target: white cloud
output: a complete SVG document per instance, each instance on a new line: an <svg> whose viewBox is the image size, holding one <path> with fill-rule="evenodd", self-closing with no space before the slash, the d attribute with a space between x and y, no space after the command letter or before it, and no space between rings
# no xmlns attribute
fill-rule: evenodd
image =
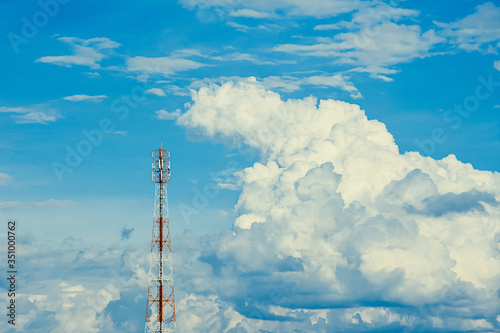
<svg viewBox="0 0 500 333"><path fill-rule="evenodd" d="M92 96L83 94L79 94L77 95L67 96L63 98L65 100L75 102L84 101L99 102L106 98L108 98L108 96L104 95L96 95Z"/></svg>
<svg viewBox="0 0 500 333"><path fill-rule="evenodd" d="M212 57L213 60L224 61L246 61L251 62L257 65L272 65L291 64L295 64L297 61L287 60L262 60L258 58L253 54L243 53L235 52L237 53L229 53L222 56L216 56Z"/></svg>
<svg viewBox="0 0 500 333"><path fill-rule="evenodd" d="M204 57L205 56L201 50L195 49L183 48L185 49L179 49L172 52L171 57L179 58L183 58L187 57L192 56Z"/></svg>
<svg viewBox="0 0 500 333"><path fill-rule="evenodd" d="M32 315L23 318L25 327L29 325L31 329L23 331L37 330L45 332L74 332L89 333L106 332L113 333L137 331L144 328L144 317L132 315L132 313L145 308L146 301L137 294L147 292L147 274L144 270L147 256L139 254L136 248L131 249L129 244L121 248L115 244L100 248L94 245L88 247L80 243L72 243L63 245L51 242L51 246L47 247L46 242L34 243L25 238L23 245L23 259L27 266L25 273L38 276L32 282L26 285L17 297L24 304L23 309ZM119 313L123 314L123 308L132 309L124 316L114 317ZM132 296L126 295L132 292Z"/></svg>
<svg viewBox="0 0 500 333"><path fill-rule="evenodd" d="M0 202L0 210L11 210L9 209L21 210L39 208L53 207L58 208L72 207L78 204L74 201L66 200L60 200L50 199L43 201L14 201Z"/></svg>
<svg viewBox="0 0 500 333"><path fill-rule="evenodd" d="M55 318L60 324L51 332L58 333L72 332L95 333L102 331L97 327L105 323L102 322L110 321L110 318L102 317L98 316L106 307L111 301L119 300L119 290L114 286L110 284L104 288L96 290L77 292L67 291L63 289L66 285L61 286L62 291L59 297L60 304L56 307L57 311ZM83 315L76 316L73 314L79 310L83 311Z"/></svg>
<svg viewBox="0 0 500 333"><path fill-rule="evenodd" d="M373 6L364 6L354 13L351 21L342 21L332 24L328 24L316 25L313 29L318 31L327 30L336 30L346 28L351 29L358 28L367 31L376 25L381 23L392 22L396 22L406 18L411 18L419 15L419 11L393 7L386 4L380 4L380 3Z"/></svg>
<svg viewBox="0 0 500 333"><path fill-rule="evenodd" d="M223 218L228 216L229 214L230 213L224 210L218 210L217 213L219 216L223 217Z"/></svg>
<svg viewBox="0 0 500 333"><path fill-rule="evenodd" d="M352 98L357 99L362 98L361 94L355 86L344 77L339 74L331 76L312 76L305 79L306 82L310 84L315 85L339 88L348 92Z"/></svg>
<svg viewBox="0 0 500 333"><path fill-rule="evenodd" d="M17 124L32 124L34 123L47 124L47 122L52 122L56 121L58 117L57 116L53 114L49 114L43 111L38 111L34 112L30 112L22 115L19 115L13 116L13 118Z"/></svg>
<svg viewBox="0 0 500 333"><path fill-rule="evenodd" d="M226 24L229 26L234 28L239 31L243 32L247 32L247 31L252 29L252 28L246 25L239 24L235 22L227 22Z"/></svg>
<svg viewBox="0 0 500 333"><path fill-rule="evenodd" d="M146 89L146 93L151 94L158 96L166 96L165 92L162 89L158 88L152 88L147 90Z"/></svg>
<svg viewBox="0 0 500 333"><path fill-rule="evenodd" d="M12 181L12 177L9 175L4 173L0 173L0 186L5 186L11 182Z"/></svg>
<svg viewBox="0 0 500 333"><path fill-rule="evenodd" d="M277 89L283 91L292 92L300 89L300 85L304 82L299 79L295 77L291 76L269 76L271 77L266 77L261 80L263 86L269 89Z"/></svg>
<svg viewBox="0 0 500 333"><path fill-rule="evenodd" d="M229 16L238 17L257 18L267 18L271 16L269 13L263 12L258 11L250 9L241 9L233 11L232 11Z"/></svg>
<svg viewBox="0 0 500 333"><path fill-rule="evenodd" d="M36 123L43 124L47 124L47 122L53 122L62 117L56 109L48 108L42 105L38 105L36 106L8 107L0 107L0 113L14 113L16 114L11 116L17 124L32 124Z"/></svg>
<svg viewBox="0 0 500 333"><path fill-rule="evenodd" d="M349 12L361 7L363 1L353 0L312 0L307 2L300 0L259 0L255 1L231 0L181 0L180 3L184 6L190 9L204 10L211 9L224 9L233 13L242 10L246 14L254 12L272 14L277 11L284 11L287 15L294 16L330 17Z"/></svg>
<svg viewBox="0 0 500 333"><path fill-rule="evenodd" d="M121 45L106 38L102 37L87 39L81 39L74 37L60 37L59 40L70 45L73 52L73 55L53 56L45 56L37 59L36 62L49 63L61 66L70 67L73 65L79 65L88 66L92 68L99 68L99 62L107 56L113 49L117 48Z"/></svg>
<svg viewBox="0 0 500 333"><path fill-rule="evenodd" d="M312 85L324 88L338 88L350 93L350 97L357 99L363 96L346 75L339 74L329 75L324 74L322 75L318 75L298 77L288 75L282 76L275 76L265 77L259 80L266 89L277 89L281 91L291 92L299 90L303 86ZM242 77L232 76L234 77L221 77L217 79L207 79L196 81L190 84L189 89L197 89L207 84L231 81L232 82L237 82L243 79ZM256 78L252 78L252 80L257 80Z"/></svg>
<svg viewBox="0 0 500 333"><path fill-rule="evenodd" d="M489 2L476 7L476 12L464 18L451 23L445 23L435 22L435 24L443 29L440 34L449 39L450 43L455 44L457 47L466 51L478 51L496 54L499 47L500 37L500 7L496 7L493 3Z"/></svg>
<svg viewBox="0 0 500 333"><path fill-rule="evenodd" d="M205 295L188 294L178 302L179 317L177 326L186 332L226 332L235 327L238 322L244 317L236 311L233 306L222 301L219 296L215 295L203 296Z"/></svg>
<svg viewBox="0 0 500 333"><path fill-rule="evenodd" d="M254 64L257 60L254 55L246 53L230 53L223 56L217 56L213 57L214 60L225 61L247 61L254 62Z"/></svg>
<svg viewBox="0 0 500 333"><path fill-rule="evenodd" d="M231 27L237 30L237 31L246 32L247 32L251 30L269 30L267 29L269 28L264 25L253 26L253 27L241 24L239 24L235 22L227 22L226 25Z"/></svg>
<svg viewBox="0 0 500 333"><path fill-rule="evenodd" d="M110 133L123 136L127 136L128 135L128 131L126 130L122 131L115 131Z"/></svg>
<svg viewBox="0 0 500 333"><path fill-rule="evenodd" d="M383 3L376 3L376 5L372 7L371 6L365 7L358 11L353 14L353 19L349 22L343 22L340 24L346 27L360 26L363 28L368 28L376 24L386 22L395 22L400 21L404 19L413 18L420 14L418 10L409 9L398 7L393 7Z"/></svg>
<svg viewBox="0 0 500 333"><path fill-rule="evenodd" d="M317 56L335 56L337 62L364 66L355 68L348 71L371 73L371 77L388 82L394 81L385 74L395 74L397 70L386 68L389 66L427 56L430 48L442 39L437 38L432 30L422 34L418 25L409 26L393 23L406 18L412 18L419 15L419 11L392 7L385 4L379 4L375 6L366 6L354 13L351 21L341 21L334 24L316 25L313 30L321 31L328 30L349 29L351 32L338 34L332 39L319 38L320 44L309 46L309 52L304 52L304 55Z"/></svg>
<svg viewBox="0 0 500 333"><path fill-rule="evenodd" d="M340 29L340 27L339 25L335 23L336 24L325 24L317 25L312 29L315 30L319 31L328 30L336 30Z"/></svg>
<svg viewBox="0 0 500 333"><path fill-rule="evenodd" d="M84 74L89 77L92 78L99 78L102 76L97 72L85 72Z"/></svg>
<svg viewBox="0 0 500 333"><path fill-rule="evenodd" d="M500 71L500 61L494 61L494 68Z"/></svg>
<svg viewBox="0 0 500 333"><path fill-rule="evenodd" d="M438 161L411 151L402 155L384 124L367 118L364 112L356 105L334 100L319 100L312 98L282 100L279 94L266 89L256 80L249 79L201 88L192 94L193 104L178 120L178 124L203 136L232 144L241 142L261 153L262 160L236 173L242 188L236 208L237 217L232 231L205 240L185 235L176 259L183 262L177 274L186 278L184 286L193 294L184 300L204 309L191 323L218 323L216 330L223 331L230 326L242 330L246 327L271 331L328 331L333 327L347 331L390 330L413 330L425 323L427 330L451 327L455 330L492 329L499 302L500 274L497 241L500 236L500 174L476 170L471 165L460 162L452 155ZM230 315L232 306L242 316ZM207 295L224 295L224 301L216 298ZM372 304L392 304L382 307Z"/></svg>
<svg viewBox="0 0 500 333"><path fill-rule="evenodd" d="M170 120L177 119L180 115L180 109L177 109L173 112L169 112L165 110L159 110L155 112L156 116L157 119L164 120Z"/></svg>
<svg viewBox="0 0 500 333"><path fill-rule="evenodd" d="M344 314L343 318L345 321L352 322L371 324L383 324L387 325L396 322L401 322L402 318L399 314L392 312L390 308L382 307L374 307L372 308L356 308L348 309Z"/></svg>
<svg viewBox="0 0 500 333"><path fill-rule="evenodd" d="M175 85L167 85L163 87L165 88L164 89L171 94L179 96L190 96L190 94L189 90L184 87L182 87Z"/></svg>
<svg viewBox="0 0 500 333"><path fill-rule="evenodd" d="M386 82L392 82L394 79L382 74L388 74L386 75L395 74L399 72L399 70L392 69L376 66L368 66L366 67L359 67L346 71L349 72L356 72L369 73L372 78L374 78L382 80Z"/></svg>
<svg viewBox="0 0 500 333"><path fill-rule="evenodd" d="M127 59L127 69L130 71L135 71L144 72L152 74L161 74L170 75L181 71L185 71L199 68L206 65L201 63L194 61L186 59L174 57L161 57L151 58L138 56L131 58Z"/></svg>
<svg viewBox="0 0 500 333"><path fill-rule="evenodd" d="M0 113L27 113L31 111L32 111L32 109L28 107L0 107Z"/></svg>
<svg viewBox="0 0 500 333"><path fill-rule="evenodd" d="M430 55L429 51L436 44L442 41L442 38L436 36L432 29L422 34L420 26L414 25L400 25L389 22L376 25L367 30L362 30L355 32L340 33L331 38L321 38L319 43L306 45L300 44L281 44L273 48L274 51L294 54L302 56L334 58L336 63L347 64L369 68L385 68L389 66L412 61L416 58L423 58Z"/></svg>

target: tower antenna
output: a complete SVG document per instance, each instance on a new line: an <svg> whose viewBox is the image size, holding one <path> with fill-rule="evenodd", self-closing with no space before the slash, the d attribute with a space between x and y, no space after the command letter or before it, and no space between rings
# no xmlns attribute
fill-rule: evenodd
<svg viewBox="0 0 500 333"><path fill-rule="evenodd" d="M163 140L160 148L153 152L152 179L155 184L155 198L153 228L152 235L147 303L145 333L157 333L176 332L176 317L174 295L173 273L170 232L168 209L167 190L167 182L170 177L170 155L168 151L163 149Z"/></svg>

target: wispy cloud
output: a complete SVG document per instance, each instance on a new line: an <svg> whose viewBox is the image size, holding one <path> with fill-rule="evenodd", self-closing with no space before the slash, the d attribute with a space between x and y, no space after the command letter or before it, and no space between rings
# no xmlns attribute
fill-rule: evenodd
<svg viewBox="0 0 500 333"><path fill-rule="evenodd" d="M37 208L48 208L46 207L60 208L73 207L77 205L77 203L73 201L67 200L60 200L50 199L43 201L14 201L0 202L0 210L23 210Z"/></svg>
<svg viewBox="0 0 500 333"><path fill-rule="evenodd" d="M42 124L46 124L49 122L53 122L62 117L57 110L43 106L44 105L39 105L35 106L9 107L0 107L0 113L15 113L15 115L10 116L14 119L15 123L22 124L32 124L37 123Z"/></svg>
<svg viewBox="0 0 500 333"><path fill-rule="evenodd" d="M0 173L0 186L5 186L11 182L12 181L12 177L9 175L4 173Z"/></svg>
<svg viewBox="0 0 500 333"><path fill-rule="evenodd" d="M152 88L147 90L146 89L146 93L162 97L167 95L165 93L162 89L158 88Z"/></svg>
<svg viewBox="0 0 500 333"><path fill-rule="evenodd" d="M476 7L476 12L466 17L451 23L447 23L433 22L443 29L438 33L446 38L460 49L467 51L478 51L486 53L497 53L500 46L500 7L496 7L493 3L489 2Z"/></svg>
<svg viewBox="0 0 500 333"><path fill-rule="evenodd" d="M251 9L240 9L230 12L230 16L235 17L257 18L259 19L262 18L268 18L272 15L271 14L267 12L258 11Z"/></svg>
<svg viewBox="0 0 500 333"><path fill-rule="evenodd" d="M177 109L173 112L169 112L165 110L159 110L155 112L156 118L162 120L173 120L179 118L180 114L180 109Z"/></svg>
<svg viewBox="0 0 500 333"><path fill-rule="evenodd" d="M97 72L87 72L83 73L88 77L91 78L99 78L102 76Z"/></svg>
<svg viewBox="0 0 500 333"><path fill-rule="evenodd" d="M0 113L26 113L31 111L32 109L29 107L0 107Z"/></svg>
<svg viewBox="0 0 500 333"><path fill-rule="evenodd" d="M308 77L304 79L305 83L318 86L330 87L339 88L350 93L350 96L355 99L363 98L358 89L345 77L340 74L337 74L332 76L325 75L321 76L314 76Z"/></svg>
<svg viewBox="0 0 500 333"><path fill-rule="evenodd" d="M58 117L56 115L52 115L42 111L39 111L35 112L31 112L21 115L13 116L13 119L14 117L16 123L21 124L32 124L34 123L47 124L47 122L52 122L56 121Z"/></svg>
<svg viewBox="0 0 500 333"><path fill-rule="evenodd" d="M332 24L322 24L314 26L314 30L319 31L345 29L362 29L366 30L372 28L376 25L388 22L396 22L408 18L419 16L419 11L409 9L392 7L386 4L378 4L374 6L366 5L362 8L354 13L350 21L342 21Z"/></svg>
<svg viewBox="0 0 500 333"><path fill-rule="evenodd" d="M182 48L184 49L179 49L172 52L170 56L173 58L185 58L193 56L202 57L204 57L205 56L202 51L192 48Z"/></svg>
<svg viewBox="0 0 500 333"><path fill-rule="evenodd" d="M291 76L285 75L287 76L272 76L266 77L261 79L263 86L269 89L274 89L282 91L291 92L299 90L302 84L302 83L298 78Z"/></svg>
<svg viewBox="0 0 500 333"><path fill-rule="evenodd" d="M261 24L257 26L250 26L241 24L234 22L227 22L226 25L231 27L237 30L237 31L246 32L250 31L251 30L268 30L268 28L264 25Z"/></svg>
<svg viewBox="0 0 500 333"><path fill-rule="evenodd" d="M275 65L290 64L294 64L297 62L294 60L266 60L260 59L253 54L245 53L233 52L235 53L230 53L220 56L216 56L212 57L213 60L222 61L247 61L257 65Z"/></svg>
<svg viewBox="0 0 500 333"><path fill-rule="evenodd" d="M104 95L96 95L92 96L83 94L79 94L77 95L67 96L63 98L65 100L74 102L85 101L95 102L99 102L106 98L108 98L108 96Z"/></svg>
<svg viewBox="0 0 500 333"><path fill-rule="evenodd" d="M45 56L37 59L36 62L47 63L62 66L69 67L73 65L79 65L88 66L92 68L99 68L99 62L106 57L108 53L120 46L121 45L107 38L102 37L87 39L82 39L74 37L60 37L59 40L70 45L73 52L71 55L53 56Z"/></svg>
<svg viewBox="0 0 500 333"><path fill-rule="evenodd" d="M280 76L271 76L258 79L254 77L245 78L236 76L230 77L221 77L217 79L206 79L193 82L189 87L191 89L198 89L212 83L227 82L237 82L242 81L257 82L267 89L275 89L288 92L296 91L300 89L304 86L316 86L322 88L336 88L348 92L351 98L358 99L363 98L363 96L355 85L350 81L349 77L340 73L331 75L327 74L300 77L288 75Z"/></svg>
<svg viewBox="0 0 500 333"><path fill-rule="evenodd" d="M368 68L386 68L393 65L409 62L416 58L423 58L430 55L429 51L434 45L443 41L432 29L423 34L419 25L406 26L389 22L378 25L374 28L375 33L368 34L362 30L355 32L340 33L331 38L324 38L318 39L318 43L310 44L282 44L274 47L273 51L288 53L308 57L321 57L334 59L335 63L352 65Z"/></svg>
<svg viewBox="0 0 500 333"><path fill-rule="evenodd" d="M170 94L180 96L190 96L190 92L188 88L175 85L165 85L163 88Z"/></svg>
<svg viewBox="0 0 500 333"><path fill-rule="evenodd" d="M301 78L292 76L284 76L280 77L276 76L267 77L262 79L262 85L268 89L276 88L280 90L291 92L299 89L303 86L310 85L326 88L338 88L349 93L351 98L357 99L364 98L360 92L349 79L349 77L339 74L335 74L333 75L318 75L302 77Z"/></svg>
<svg viewBox="0 0 500 333"><path fill-rule="evenodd" d="M207 65L191 60L177 57L173 56L167 57L148 57L138 56L131 58L127 59L127 70L132 71L143 72L151 74L159 74L170 75L178 72L196 69Z"/></svg>
<svg viewBox="0 0 500 333"><path fill-rule="evenodd" d="M212 9L220 11L224 11L230 15L234 13L243 17L261 18L264 14L272 15L278 11L282 12L287 16L310 16L319 18L335 16L344 13L351 12L361 7L364 2L357 0L337 0L333 1L319 0L304 1L292 0L247 1L235 0L214 0L210 1L202 0L179 0L184 7L191 9L202 10Z"/></svg>
<svg viewBox="0 0 500 333"><path fill-rule="evenodd" d="M385 67L375 66L368 66L366 67L357 67L347 71L348 72L354 72L369 73L372 78L374 78L382 80L386 82L391 82L395 80L391 77L385 76L395 74L399 72L399 70L386 68Z"/></svg>

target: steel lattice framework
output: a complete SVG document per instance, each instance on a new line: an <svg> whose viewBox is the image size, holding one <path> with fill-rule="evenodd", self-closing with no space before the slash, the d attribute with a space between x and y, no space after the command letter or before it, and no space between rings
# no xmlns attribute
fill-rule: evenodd
<svg viewBox="0 0 500 333"><path fill-rule="evenodd" d="M154 216L152 236L150 264L145 333L157 333L176 332L176 318L174 294L172 259L168 211L167 190L167 182L170 177L170 171L169 152L161 148L153 152L153 170L152 179L155 184L155 195Z"/></svg>

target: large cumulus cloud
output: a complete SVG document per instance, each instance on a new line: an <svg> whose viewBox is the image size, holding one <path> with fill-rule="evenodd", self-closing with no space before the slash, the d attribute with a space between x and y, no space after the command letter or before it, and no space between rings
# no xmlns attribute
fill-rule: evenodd
<svg viewBox="0 0 500 333"><path fill-rule="evenodd" d="M209 139L250 146L261 154L261 161L236 173L242 192L235 208L238 214L233 230L206 238L187 233L177 256L185 264L177 273L184 281L179 284L191 293L179 302L192 313L199 309L200 317L190 323L216 321L219 326L206 331L288 331L293 328L303 331L330 331L333 326L346 331L387 330L480 330L491 331L500 327L496 315L500 309L499 295L500 281L500 208L500 174L492 172L475 170L471 165L460 162L452 155L438 161L414 152L401 153L384 124L367 118L364 112L356 105L334 100L318 100L313 97L283 100L279 94L265 89L258 81L251 79L204 87L193 93L193 104L178 120L178 124ZM186 318L179 311L179 325Z"/></svg>

